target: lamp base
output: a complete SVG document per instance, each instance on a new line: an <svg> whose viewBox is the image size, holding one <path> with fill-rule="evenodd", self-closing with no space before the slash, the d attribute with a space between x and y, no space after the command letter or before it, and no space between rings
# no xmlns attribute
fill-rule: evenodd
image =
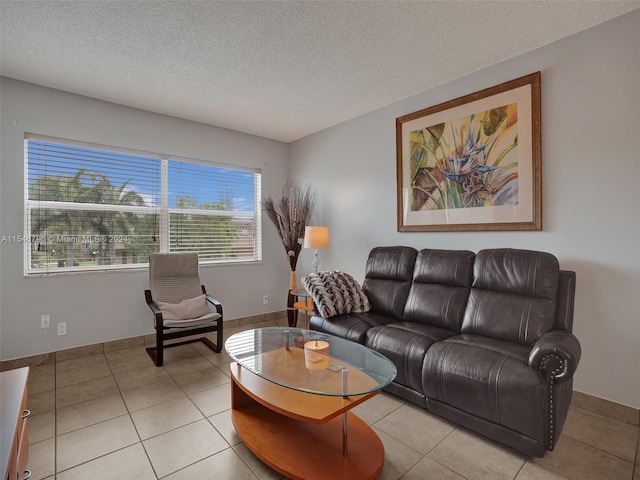
<svg viewBox="0 0 640 480"><path fill-rule="evenodd" d="M314 273L318 273L318 267L320 263L319 258L318 250L316 248L315 252L314 261L313 259L312 263L314 267Z"/></svg>

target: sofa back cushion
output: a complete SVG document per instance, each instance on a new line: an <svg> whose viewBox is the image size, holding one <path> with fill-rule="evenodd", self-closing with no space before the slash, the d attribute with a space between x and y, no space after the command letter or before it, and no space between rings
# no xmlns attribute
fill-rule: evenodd
<svg viewBox="0 0 640 480"><path fill-rule="evenodd" d="M417 250L411 247L393 246L391 247L377 247L371 250L366 266L365 278L362 287L369 300L373 312L391 316L398 319L402 319L403 314L412 279Z"/></svg>
<svg viewBox="0 0 640 480"><path fill-rule="evenodd" d="M403 321L431 325L459 333L468 299L473 276L473 268L475 255L472 251L458 250L446 250L424 249L418 253L413 275L413 281L404 311Z"/></svg>
<svg viewBox="0 0 640 480"><path fill-rule="evenodd" d="M525 345L531 345L554 326L559 278L559 268L558 259L549 253L525 250L505 249L481 250L477 255L474 267L474 279L462 326L461 333L469 333L516 342Z"/></svg>

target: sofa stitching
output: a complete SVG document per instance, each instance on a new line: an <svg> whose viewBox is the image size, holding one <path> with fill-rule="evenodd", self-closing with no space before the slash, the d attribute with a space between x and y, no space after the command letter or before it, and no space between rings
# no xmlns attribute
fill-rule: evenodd
<svg viewBox="0 0 640 480"><path fill-rule="evenodd" d="M478 302L478 307L474 313L474 321L472 322L473 330L475 333L479 332L480 326L480 314L487 295L487 290L482 290L479 297Z"/></svg>
<svg viewBox="0 0 640 480"><path fill-rule="evenodd" d="M519 341L524 344L526 344L528 340L531 315L533 307L533 299L527 297L524 301L521 314L520 326L519 335Z"/></svg>
<svg viewBox="0 0 640 480"><path fill-rule="evenodd" d="M438 383L439 396L443 401L448 402L444 385L445 364L450 352L453 348L455 344L450 344L442 356L439 362L438 371L439 380Z"/></svg>
<svg viewBox="0 0 640 480"><path fill-rule="evenodd" d="M501 419L500 409L499 394L499 378L502 370L505 364L509 357L504 356L501 361L495 376L495 403L497 422L498 424L502 424Z"/></svg>
<svg viewBox="0 0 640 480"><path fill-rule="evenodd" d="M536 293L537 273L538 274L541 255L540 254L536 254L535 259L535 263L534 267L532 285L532 290L531 294L535 297Z"/></svg>

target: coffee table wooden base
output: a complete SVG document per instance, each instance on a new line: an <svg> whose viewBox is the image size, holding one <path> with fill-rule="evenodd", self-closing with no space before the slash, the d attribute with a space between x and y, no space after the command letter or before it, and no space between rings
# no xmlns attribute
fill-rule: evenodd
<svg viewBox="0 0 640 480"><path fill-rule="evenodd" d="M297 391L276 385L232 363L231 367L232 381L232 419L237 433L248 448L267 465L291 479L310 480L363 480L374 479L382 469L384 462L384 449L381 441L372 429L362 420L347 410L369 398L375 394L356 397L347 403L340 397L325 397ZM315 412L310 412L306 419L298 407L294 413L283 410L281 401L283 394L287 399L283 404L312 405L323 399L329 404L341 405L320 419L314 418ZM348 456L342 456L342 413L347 414L348 432Z"/></svg>

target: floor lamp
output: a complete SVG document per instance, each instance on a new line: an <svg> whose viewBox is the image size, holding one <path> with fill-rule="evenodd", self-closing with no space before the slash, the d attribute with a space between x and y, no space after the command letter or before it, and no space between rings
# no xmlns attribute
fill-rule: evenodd
<svg viewBox="0 0 640 480"><path fill-rule="evenodd" d="M305 228L304 245L303 243L304 248L311 248L315 249L315 254L313 262L314 269L314 273L318 273L319 260L318 249L324 249L329 247L329 229L325 226L306 226Z"/></svg>

